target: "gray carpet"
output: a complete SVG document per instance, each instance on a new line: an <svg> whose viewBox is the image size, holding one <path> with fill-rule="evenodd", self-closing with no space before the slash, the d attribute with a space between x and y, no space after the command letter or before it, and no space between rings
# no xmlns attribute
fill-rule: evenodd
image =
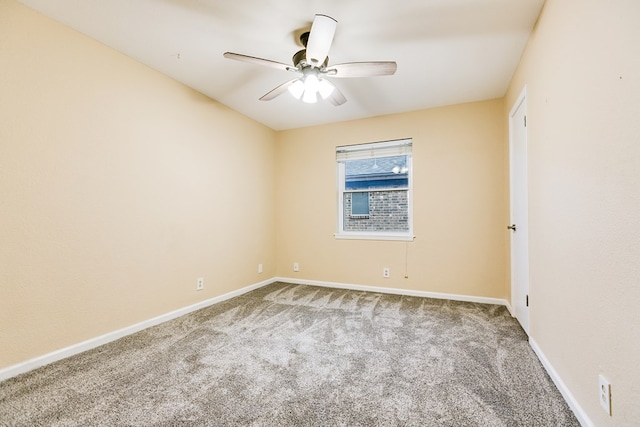
<svg viewBox="0 0 640 427"><path fill-rule="evenodd" d="M566 426L580 425L533 353L521 328L504 307L499 306L276 283L0 383L0 426L296 426Z"/></svg>

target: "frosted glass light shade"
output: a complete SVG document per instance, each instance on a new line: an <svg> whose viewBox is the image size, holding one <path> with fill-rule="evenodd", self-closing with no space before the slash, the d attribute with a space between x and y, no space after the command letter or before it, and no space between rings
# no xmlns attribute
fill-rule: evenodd
<svg viewBox="0 0 640 427"><path fill-rule="evenodd" d="M295 82L291 84L288 88L288 90L293 97L299 100L302 96L305 88L303 82L300 80L296 80Z"/></svg>
<svg viewBox="0 0 640 427"><path fill-rule="evenodd" d="M319 83L318 90L320 94L323 99L327 99L330 96L334 89L334 87L331 83L326 80L320 80Z"/></svg>
<svg viewBox="0 0 640 427"><path fill-rule="evenodd" d="M305 90L303 95L302 97L302 101L306 103L316 103L317 101L317 92L313 91Z"/></svg>
<svg viewBox="0 0 640 427"><path fill-rule="evenodd" d="M311 92L316 93L318 90L319 85L319 81L318 77L314 74L309 74L304 78L304 82L305 92Z"/></svg>

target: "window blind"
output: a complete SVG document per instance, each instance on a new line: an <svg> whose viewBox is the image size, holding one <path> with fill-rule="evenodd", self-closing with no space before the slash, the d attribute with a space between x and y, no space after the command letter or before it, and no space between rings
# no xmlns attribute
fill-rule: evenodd
<svg viewBox="0 0 640 427"><path fill-rule="evenodd" d="M342 161L375 158L408 155L412 154L412 139L403 139L400 140L372 143L341 146L336 147L336 157L337 161Z"/></svg>

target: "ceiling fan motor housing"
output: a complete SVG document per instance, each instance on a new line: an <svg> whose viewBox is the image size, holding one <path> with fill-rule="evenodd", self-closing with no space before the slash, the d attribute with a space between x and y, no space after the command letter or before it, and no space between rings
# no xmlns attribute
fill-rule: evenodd
<svg viewBox="0 0 640 427"><path fill-rule="evenodd" d="M293 64L300 69L304 68L307 66L311 66L311 64L308 64L306 60L306 49L302 49L294 54L292 58ZM329 59L328 55L325 60L318 68L324 68L328 66Z"/></svg>

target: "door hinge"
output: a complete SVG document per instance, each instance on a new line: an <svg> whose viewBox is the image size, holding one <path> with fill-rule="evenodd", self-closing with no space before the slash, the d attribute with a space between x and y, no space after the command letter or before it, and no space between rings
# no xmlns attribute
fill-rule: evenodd
<svg viewBox="0 0 640 427"><path fill-rule="evenodd" d="M528 126L527 125L527 117L525 114L524 119L524 127Z"/></svg>
<svg viewBox="0 0 640 427"><path fill-rule="evenodd" d="M527 294L526 296L526 307L530 306L529 305L529 298Z"/></svg>

